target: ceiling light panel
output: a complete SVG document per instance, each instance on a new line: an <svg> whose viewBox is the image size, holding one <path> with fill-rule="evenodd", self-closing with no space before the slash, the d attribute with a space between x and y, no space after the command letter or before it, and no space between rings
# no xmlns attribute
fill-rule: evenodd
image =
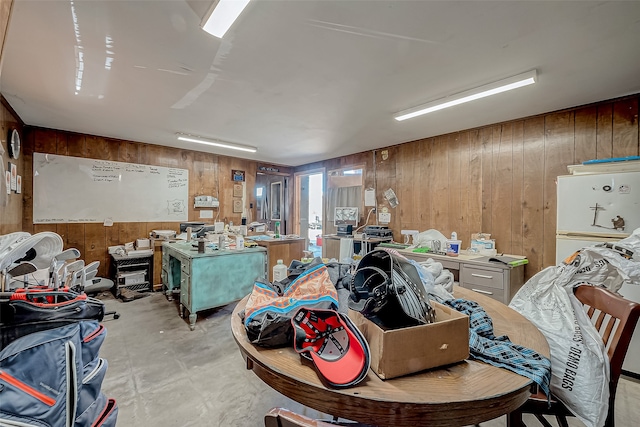
<svg viewBox="0 0 640 427"><path fill-rule="evenodd" d="M482 86L437 100L408 109L395 114L394 117L397 121L401 121L465 103L518 88L532 84L537 81L537 72L535 69L528 72Z"/></svg>
<svg viewBox="0 0 640 427"><path fill-rule="evenodd" d="M178 140L182 141L208 145L247 152L253 153L257 152L257 148L255 147L244 145L223 141L215 139L206 138L194 135L187 134L181 133L176 134Z"/></svg>
<svg viewBox="0 0 640 427"><path fill-rule="evenodd" d="M203 30L221 39L227 31L246 7L250 0L215 0L211 8L203 20L202 26Z"/></svg>

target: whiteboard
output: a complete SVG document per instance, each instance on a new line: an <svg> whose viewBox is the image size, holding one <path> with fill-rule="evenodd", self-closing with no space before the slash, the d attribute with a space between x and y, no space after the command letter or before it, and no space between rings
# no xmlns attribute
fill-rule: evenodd
<svg viewBox="0 0 640 427"><path fill-rule="evenodd" d="M183 169L47 154L33 153L33 224L48 223L143 222L188 221L188 170Z"/></svg>

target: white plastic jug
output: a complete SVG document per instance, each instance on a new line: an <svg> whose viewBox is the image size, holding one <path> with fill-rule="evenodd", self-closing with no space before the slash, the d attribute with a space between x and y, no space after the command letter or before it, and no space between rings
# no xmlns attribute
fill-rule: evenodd
<svg viewBox="0 0 640 427"><path fill-rule="evenodd" d="M287 267L283 264L283 260L282 259L278 259L276 264L273 268L273 280L274 282L278 282L285 279L287 276Z"/></svg>

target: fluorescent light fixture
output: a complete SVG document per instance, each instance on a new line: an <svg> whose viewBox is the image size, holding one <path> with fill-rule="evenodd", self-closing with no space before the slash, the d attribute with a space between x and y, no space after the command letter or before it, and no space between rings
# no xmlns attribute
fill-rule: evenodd
<svg viewBox="0 0 640 427"><path fill-rule="evenodd" d="M537 80L537 72L536 69L505 79L450 96L396 113L394 116L395 120L400 121L447 108L475 100L535 83Z"/></svg>
<svg viewBox="0 0 640 427"><path fill-rule="evenodd" d="M257 148L249 146L243 145L212 139L205 138L198 136L187 134L181 133L177 133L177 139L181 141L191 142L196 143L215 146L218 147L249 152L253 153L257 152Z"/></svg>
<svg viewBox="0 0 640 427"><path fill-rule="evenodd" d="M203 30L221 39L227 31L245 8L250 0L214 0L213 4L204 18L202 25Z"/></svg>

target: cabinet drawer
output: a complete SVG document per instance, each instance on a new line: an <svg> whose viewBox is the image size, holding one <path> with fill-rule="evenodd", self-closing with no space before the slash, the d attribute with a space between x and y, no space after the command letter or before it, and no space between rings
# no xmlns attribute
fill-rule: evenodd
<svg viewBox="0 0 640 427"><path fill-rule="evenodd" d="M181 270L183 275L186 274L191 274L191 262L188 260L181 260Z"/></svg>
<svg viewBox="0 0 640 427"><path fill-rule="evenodd" d="M504 290L493 287L479 285L466 282L461 282L461 286L465 288L494 299L504 303Z"/></svg>
<svg viewBox="0 0 640 427"><path fill-rule="evenodd" d="M191 280L189 275L182 274L180 282L180 300L181 304L191 310Z"/></svg>
<svg viewBox="0 0 640 427"><path fill-rule="evenodd" d="M502 270L486 269L468 266L463 264L460 273L460 282L492 288L500 289L504 289L504 273Z"/></svg>
<svg viewBox="0 0 640 427"><path fill-rule="evenodd" d="M164 268L163 267L161 274L161 283L165 285L169 284L168 283L168 273L166 269Z"/></svg>

